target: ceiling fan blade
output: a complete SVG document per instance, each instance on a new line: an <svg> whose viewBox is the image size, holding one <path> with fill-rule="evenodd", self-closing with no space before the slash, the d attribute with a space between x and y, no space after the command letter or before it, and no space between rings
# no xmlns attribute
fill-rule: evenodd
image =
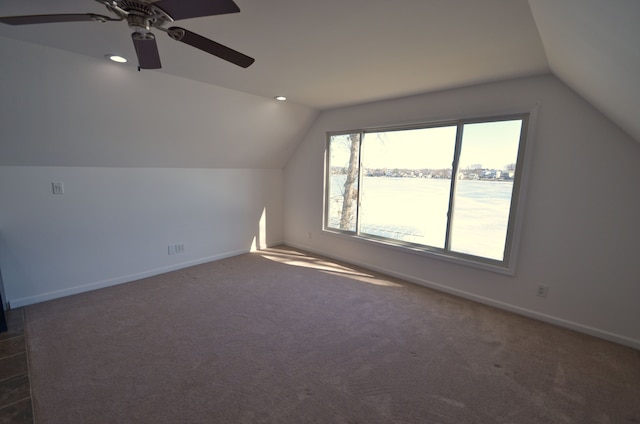
<svg viewBox="0 0 640 424"><path fill-rule="evenodd" d="M155 37L152 33L141 33L135 32L131 35L138 59L139 67L142 69L161 69L161 63Z"/></svg>
<svg viewBox="0 0 640 424"><path fill-rule="evenodd" d="M174 20L179 20L207 16L235 13L240 12L239 7L235 4L233 0L161 0L154 3L154 6L158 7L167 13Z"/></svg>
<svg viewBox="0 0 640 424"><path fill-rule="evenodd" d="M239 52L202 36L182 28L176 27L171 27L168 31L171 38L189 45L216 56L244 68L247 68L256 60Z"/></svg>
<svg viewBox="0 0 640 424"><path fill-rule="evenodd" d="M0 22L11 25L18 25L41 24L51 23L70 22L95 21L103 22L108 21L114 21L121 20L102 15L87 13L89 14L59 14L37 15L14 16L4 17L0 17Z"/></svg>

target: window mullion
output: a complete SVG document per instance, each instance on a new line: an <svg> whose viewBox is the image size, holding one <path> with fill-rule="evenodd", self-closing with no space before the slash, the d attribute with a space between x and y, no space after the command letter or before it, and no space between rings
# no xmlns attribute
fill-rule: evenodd
<svg viewBox="0 0 640 424"><path fill-rule="evenodd" d="M445 251L450 251L451 236L451 232L455 199L455 193L457 185L457 178L459 166L459 161L462 143L463 124L458 122L457 126L455 147L454 152L454 156L452 164L452 171L449 198L449 203L447 215L447 223L445 237Z"/></svg>

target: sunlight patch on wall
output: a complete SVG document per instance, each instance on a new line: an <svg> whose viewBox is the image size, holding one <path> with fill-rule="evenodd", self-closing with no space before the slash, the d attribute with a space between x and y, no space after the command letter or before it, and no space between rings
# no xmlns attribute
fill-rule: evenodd
<svg viewBox="0 0 640 424"><path fill-rule="evenodd" d="M267 207L263 208L259 222L256 236L254 236L251 247L250 251L254 251L262 249L267 248L266 229L266 208Z"/></svg>

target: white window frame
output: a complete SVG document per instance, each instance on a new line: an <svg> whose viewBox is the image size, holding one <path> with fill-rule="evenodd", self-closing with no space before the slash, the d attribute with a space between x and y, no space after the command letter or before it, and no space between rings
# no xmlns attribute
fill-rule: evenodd
<svg viewBox="0 0 640 424"><path fill-rule="evenodd" d="M361 128L352 130L330 131L326 133L325 156L325 175L323 195L324 206L323 211L323 231L331 236L342 237L368 244L373 244L391 249L415 254L508 275L515 275L516 259L523 222L525 198L534 136L534 130L537 113L537 108L527 111L504 114L483 116L472 118L462 118L415 124ZM444 249L416 244L394 239L360 233L359 223L361 182L358 183L358 195L355 232L329 227L329 194L331 173L330 172L330 144L332 136L360 133L360 147L358 176L362 178L362 142L365 133L430 128L455 125L457 129L456 143L452 175L454 175L458 165L460 146L462 141L460 128L465 124L486 123L516 119L522 119L522 127L515 172L507 233L505 244L505 253L502 261L462 253L449 250L448 245ZM448 217L447 228L451 225ZM452 186L456 183L452 179Z"/></svg>

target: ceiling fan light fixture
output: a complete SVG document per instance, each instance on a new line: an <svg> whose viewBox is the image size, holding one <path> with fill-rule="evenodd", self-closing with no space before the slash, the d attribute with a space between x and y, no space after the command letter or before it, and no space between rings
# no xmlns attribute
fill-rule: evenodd
<svg viewBox="0 0 640 424"><path fill-rule="evenodd" d="M280 95L279 96L275 96L274 99L280 101L285 101L288 99L284 96Z"/></svg>
<svg viewBox="0 0 640 424"><path fill-rule="evenodd" d="M126 63L127 61L127 59L121 56L112 54L109 54L105 55L106 58L114 62L121 63Z"/></svg>

